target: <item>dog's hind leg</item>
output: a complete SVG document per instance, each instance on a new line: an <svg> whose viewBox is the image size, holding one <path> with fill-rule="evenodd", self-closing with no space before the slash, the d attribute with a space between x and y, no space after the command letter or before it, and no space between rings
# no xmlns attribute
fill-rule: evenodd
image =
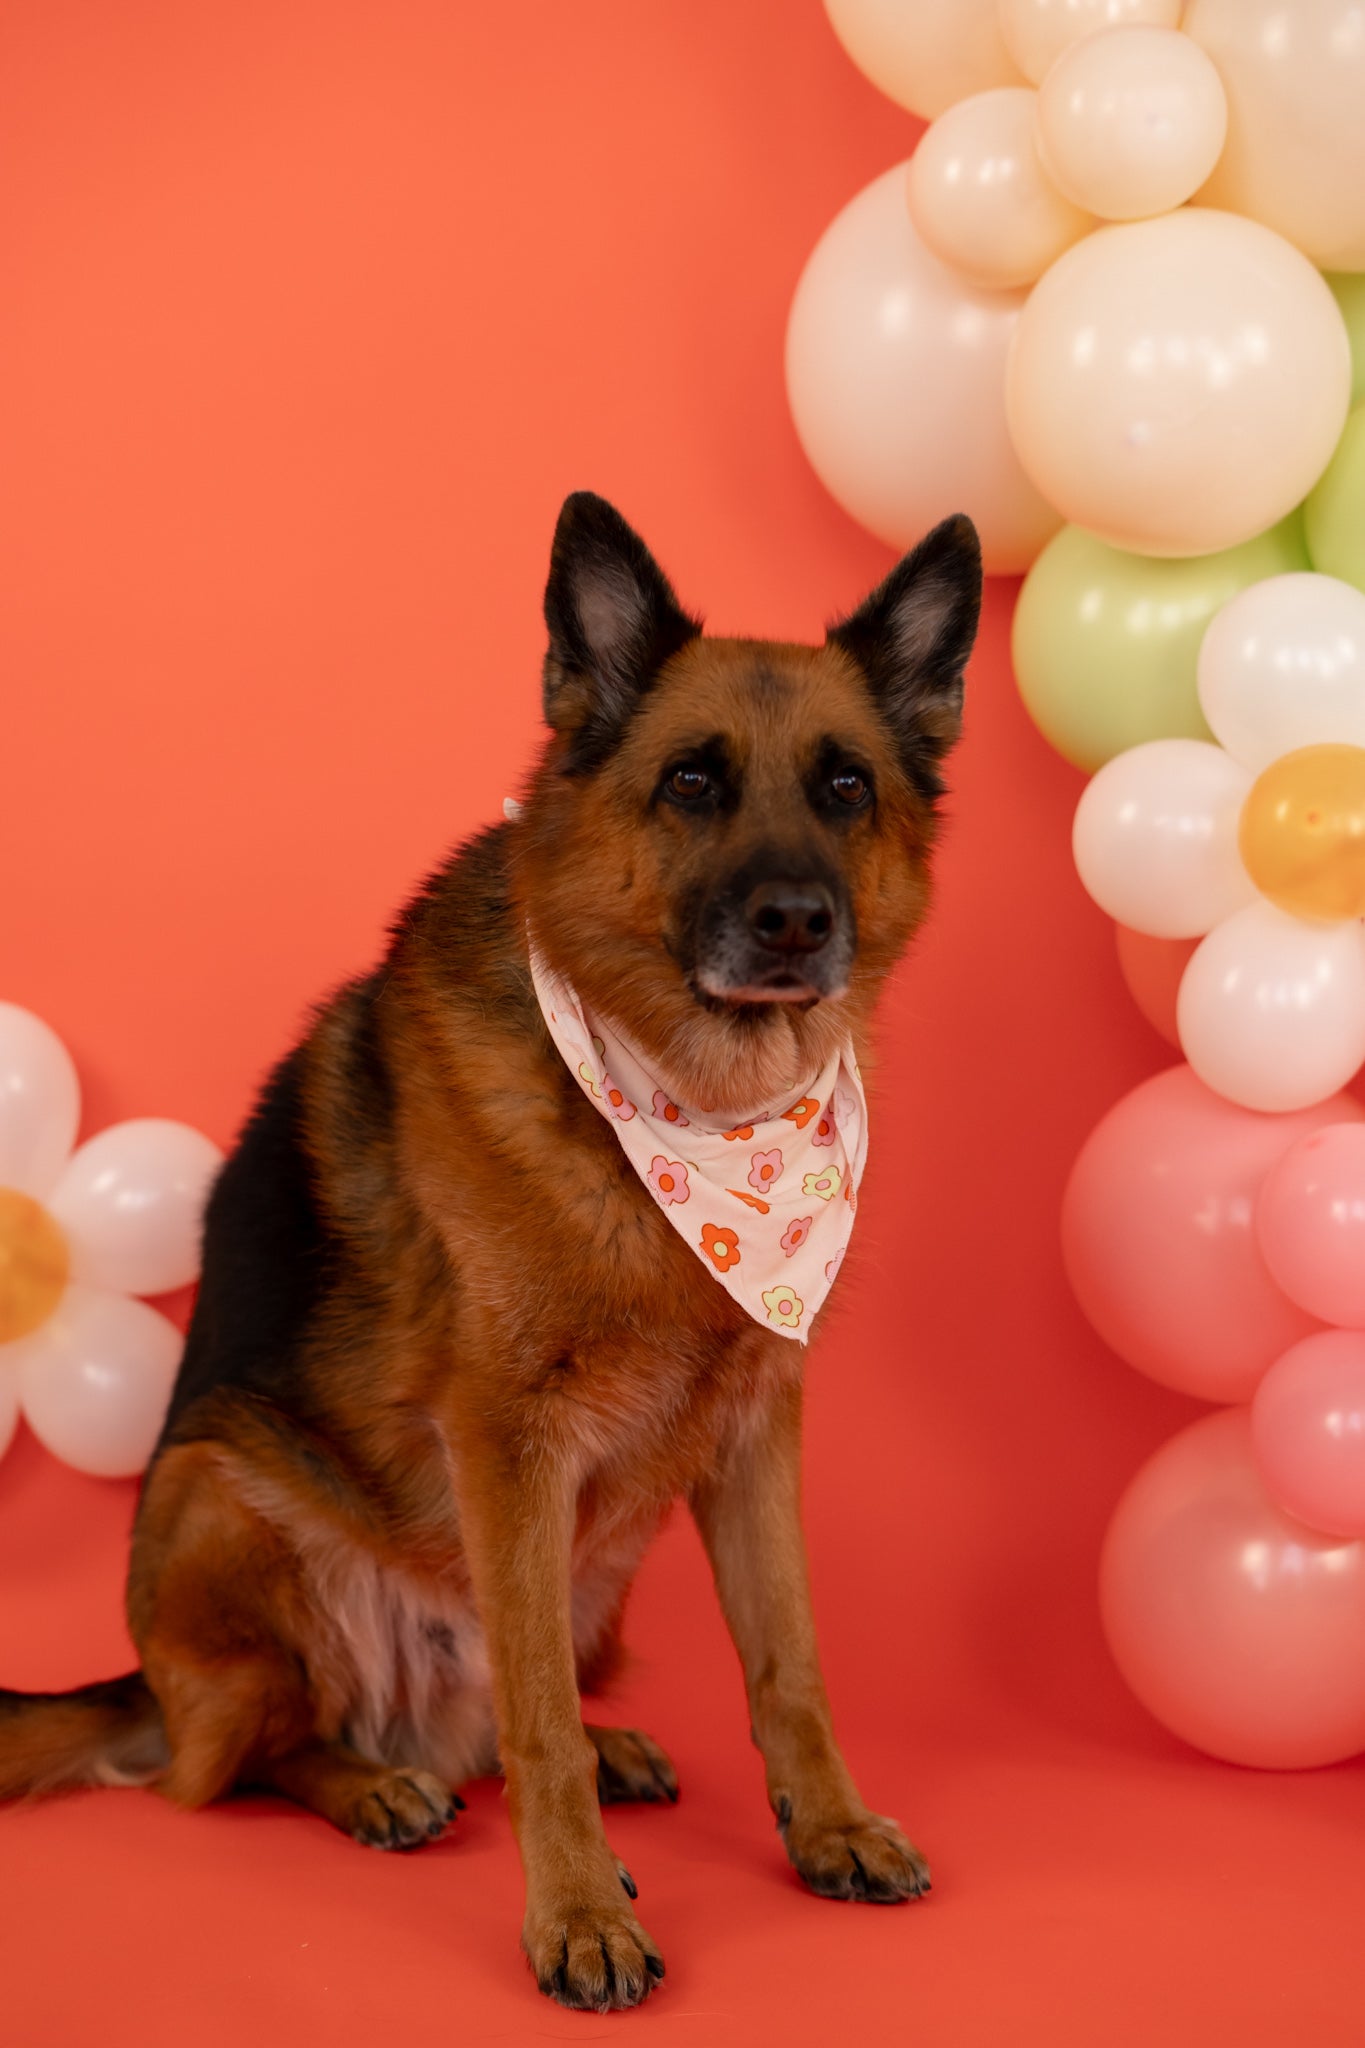
<svg viewBox="0 0 1365 2048"><path fill-rule="evenodd" d="M635 1801L648 1803L677 1802L679 1781L671 1760L657 1743L639 1731L585 1723L585 1732L598 1753L597 1782L599 1802L604 1805Z"/></svg>
<svg viewBox="0 0 1365 2048"><path fill-rule="evenodd" d="M264 1764L254 1776L262 1789L271 1789L315 1812L364 1845L385 1849L408 1849L440 1836L464 1803L428 1771L375 1764L339 1743L314 1740Z"/></svg>

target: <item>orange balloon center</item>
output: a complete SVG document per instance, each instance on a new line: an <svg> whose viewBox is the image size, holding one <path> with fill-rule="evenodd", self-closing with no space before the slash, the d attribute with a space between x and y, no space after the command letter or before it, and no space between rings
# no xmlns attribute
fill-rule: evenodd
<svg viewBox="0 0 1365 2048"><path fill-rule="evenodd" d="M1295 750L1272 763L1254 783L1244 803L1239 828L1239 848L1244 865L1257 888L1278 907L1305 918L1332 922L1365 916L1365 747L1325 744Z"/></svg>
<svg viewBox="0 0 1365 2048"><path fill-rule="evenodd" d="M69 1265L68 1249L60 1227L38 1201L17 1190L0 1187L0 1343L12 1341L37 1329L52 1314L67 1284Z"/></svg>

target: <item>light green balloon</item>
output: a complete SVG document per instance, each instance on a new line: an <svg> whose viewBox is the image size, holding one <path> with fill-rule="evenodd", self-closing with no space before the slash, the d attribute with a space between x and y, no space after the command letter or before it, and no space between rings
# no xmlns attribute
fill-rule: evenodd
<svg viewBox="0 0 1365 2048"><path fill-rule="evenodd" d="M1349 415L1346 427L1331 461L1304 506L1305 536L1314 569L1365 589L1365 405L1360 405Z"/></svg>
<svg viewBox="0 0 1365 2048"><path fill-rule="evenodd" d="M1327 274L1325 279L1336 298L1347 327L1352 359L1352 387L1350 403L1356 407L1365 397L1365 272Z"/></svg>
<svg viewBox="0 0 1365 2048"><path fill-rule="evenodd" d="M1185 559L1151 558L1117 550L1075 526L1064 527L1041 552L1022 585L1013 622L1013 659L1018 687L1030 716L1053 748L1089 773L1117 754L1146 741L1169 737L1210 737L1197 698L1195 661L1209 619L1236 593L1254 581L1309 567L1298 511L1263 534L1232 549Z"/></svg>

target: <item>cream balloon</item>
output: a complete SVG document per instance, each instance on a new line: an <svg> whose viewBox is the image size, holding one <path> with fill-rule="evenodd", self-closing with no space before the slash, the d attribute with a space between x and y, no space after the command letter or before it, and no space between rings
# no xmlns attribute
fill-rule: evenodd
<svg viewBox="0 0 1365 2048"><path fill-rule="evenodd" d="M80 1118L80 1091L74 1065L57 1035L39 1017L13 1004L0 1001L0 1186L41 1198L50 1192L74 1143Z"/></svg>
<svg viewBox="0 0 1365 2048"><path fill-rule="evenodd" d="M1094 225L1092 218L1061 195L1043 170L1035 139L1035 94L1030 88L1002 88L965 99L939 117L923 136L910 163L906 192L912 221L929 250L975 283L995 290L1032 283L1067 248Z"/></svg>
<svg viewBox="0 0 1365 2048"><path fill-rule="evenodd" d="M1322 472L1345 422L1352 370L1344 321L1332 293L1305 257L1269 229L1229 214L1186 208L1153 220L1102 227L1066 252L1035 286L1018 321L1007 371L1007 420L1023 466L1041 493L1070 520L1122 549L1175 557L1233 547L1285 516Z"/></svg>
<svg viewBox="0 0 1365 2048"><path fill-rule="evenodd" d="M1180 21L1182 0L999 0L999 20L1005 46L1028 79L1040 86L1059 57L1076 42L1117 24L1140 23L1175 29Z"/></svg>
<svg viewBox="0 0 1365 2048"><path fill-rule="evenodd" d="M1365 1059L1365 941L1359 924L1313 925L1260 900L1217 926L1195 951L1182 979L1176 1008L1181 1043L1189 1064L1208 1087L1231 1101L1255 1110L1284 1111L1310 1107L1346 1085Z"/></svg>
<svg viewBox="0 0 1365 2048"><path fill-rule="evenodd" d="M905 548L946 515L965 508L977 524L987 570L1011 574L1026 567L1060 522L1024 475L1009 439L1004 417L1004 362L1023 295L983 292L960 279L925 248L907 215L904 164L884 174L853 199L818 242L797 286L786 335L786 377L790 404L801 445L826 487L849 513L894 548Z"/></svg>
<svg viewBox="0 0 1365 2048"><path fill-rule="evenodd" d="M1268 578L1235 595L1213 618L1201 644L1198 661L1198 697L1209 726L1229 752L1255 775L1285 753L1312 745L1336 743L1365 747L1365 594L1333 577L1301 571Z"/></svg>
<svg viewBox="0 0 1365 2048"><path fill-rule="evenodd" d="M1346 271L1365 270L1365 6L1354 0L1188 0L1183 30L1208 53L1220 73L1228 99L1229 121L1225 150L1200 196L1202 203L1243 213L1278 231L1323 268Z"/></svg>
<svg viewBox="0 0 1365 2048"><path fill-rule="evenodd" d="M190 1284L198 1274L204 1206L224 1156L208 1138L188 1125L165 1119L134 1119L107 1128L78 1148L53 1192L49 1207L65 1233L72 1255L72 1278L87 1285L138 1295L161 1293Z"/></svg>
<svg viewBox="0 0 1365 2048"><path fill-rule="evenodd" d="M1184 203L1207 178L1221 153L1227 124L1226 98L1216 70L1205 53L1176 29L1134 24L1109 29L1068 47L1048 73L1037 100L1037 143L1042 165L1057 189L1078 206L1109 220L1127 221L1165 212Z"/></svg>
<svg viewBox="0 0 1365 2048"><path fill-rule="evenodd" d="M184 1344L178 1329L145 1302L73 1285L68 1289L55 1313L32 1335L6 1347L5 1359L17 1368L21 1408L30 1426L49 1451L73 1468L99 1477L131 1477L144 1470L161 1429Z"/></svg>
<svg viewBox="0 0 1365 2048"><path fill-rule="evenodd" d="M1170 939L1197 937L1255 898L1255 890L1237 855L1237 818L1253 778L1224 751L1206 742L1180 738L1150 742L1121 753L1101 768L1083 791L1073 825L1073 852L1080 878L1093 900L1118 923L1149 936Z"/></svg>
<svg viewBox="0 0 1365 2048"><path fill-rule="evenodd" d="M996 0L825 0L827 15L848 56L881 91L913 113L932 119L961 98L997 86L1022 82L1001 36Z"/></svg>

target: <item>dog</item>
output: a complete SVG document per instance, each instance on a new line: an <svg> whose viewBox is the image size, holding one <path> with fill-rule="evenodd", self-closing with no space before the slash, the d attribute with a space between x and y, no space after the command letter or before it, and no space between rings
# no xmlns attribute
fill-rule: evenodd
<svg viewBox="0 0 1365 2048"><path fill-rule="evenodd" d="M963 515L939 524L819 646L704 637L641 539L605 500L584 491L561 509L545 596L544 751L510 817L459 849L400 914L381 966L334 995L268 1081L209 1199L200 1289L167 1419L141 1490L126 1607L140 1670L63 1695L0 1694L0 1796L148 1782L187 1808L251 1787L299 1801L366 1845L409 1849L443 1833L465 1780L501 1769L526 1877L523 1947L540 1988L565 2006L602 2011L639 2004L665 1972L603 1829L602 1803L677 1797L673 1765L646 1735L582 1723L580 1691L600 1688L618 1660L623 1606L643 1551L678 1496L696 1517L746 1680L752 1729L787 1856L815 1892L847 1900L906 1901L929 1889L927 1864L895 1824L866 1807L835 1742L812 1623L798 1498L805 1310L781 1263L828 1223L819 1290L830 1284L852 1216L862 1051L877 990L926 913L944 756L957 738L982 586L977 535ZM760 1115L791 1145L827 1141L783 1238L773 1238L781 1144L745 1157ZM779 1284L747 1299L739 1292L760 1222ZM688 1222L693 1182L700 1207L734 1198L733 1226ZM602 1063L632 1061L638 1107ZM814 1077L838 1073L843 1097L811 1095Z"/></svg>

